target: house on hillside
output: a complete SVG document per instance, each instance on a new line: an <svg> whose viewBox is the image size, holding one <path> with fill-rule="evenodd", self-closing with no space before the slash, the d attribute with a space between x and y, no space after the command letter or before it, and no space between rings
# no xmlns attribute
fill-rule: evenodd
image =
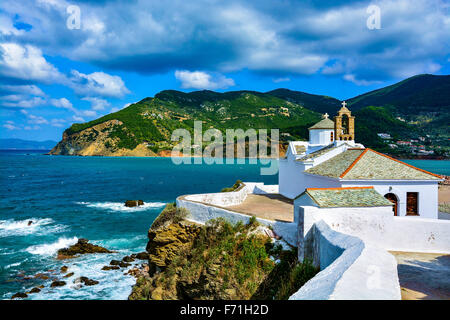
<svg viewBox="0 0 450 320"><path fill-rule="evenodd" d="M394 216L420 216L426 218L438 218L438 182L442 180L439 176L392 158L355 142L354 118L344 102L333 122L326 113L322 120L309 128L309 141L290 141L285 159L280 159L279 166L279 193L290 199L294 199L303 194L307 188L351 188L370 187L393 204L392 209Z"/></svg>

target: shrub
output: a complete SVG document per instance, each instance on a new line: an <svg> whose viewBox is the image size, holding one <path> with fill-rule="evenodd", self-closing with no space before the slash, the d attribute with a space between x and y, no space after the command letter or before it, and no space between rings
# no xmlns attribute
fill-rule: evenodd
<svg viewBox="0 0 450 320"><path fill-rule="evenodd" d="M154 221L151 226L151 229L156 229L160 228L164 226L170 222L178 223L185 219L189 214L189 211L185 208L177 208L175 203L170 203L166 205L166 206L163 210Z"/></svg>
<svg viewBox="0 0 450 320"><path fill-rule="evenodd" d="M224 188L220 191L223 192L230 192L237 191L243 184L241 180L237 180L233 186L231 187Z"/></svg>

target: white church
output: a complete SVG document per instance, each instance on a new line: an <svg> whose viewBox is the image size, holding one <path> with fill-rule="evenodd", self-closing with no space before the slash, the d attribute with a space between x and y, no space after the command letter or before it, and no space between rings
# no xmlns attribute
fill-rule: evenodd
<svg viewBox="0 0 450 320"><path fill-rule="evenodd" d="M363 190L369 187L374 189L376 197L388 199L392 203L393 216L419 216L425 218L438 219L438 182L442 180L439 176L397 160L355 142L355 118L347 107L345 101L333 121L325 113L322 120L309 128L309 141L294 141L290 142L285 158L279 160L279 193L288 199L295 199L307 192L316 188L335 190ZM372 199L357 199L361 203L367 202L369 207L371 202L381 200L373 198L373 193L354 192L355 197L372 197Z"/></svg>

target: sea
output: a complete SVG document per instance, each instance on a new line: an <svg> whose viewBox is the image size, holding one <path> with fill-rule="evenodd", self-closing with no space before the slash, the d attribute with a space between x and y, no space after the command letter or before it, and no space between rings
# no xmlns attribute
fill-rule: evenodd
<svg viewBox="0 0 450 320"><path fill-rule="evenodd" d="M136 279L121 270L101 271L102 267L109 264L112 259L120 259L126 255L144 251L147 243L147 232L152 223L167 203L174 202L177 196L185 194L215 192L232 185L238 180L276 184L278 179L277 175L261 175L261 168L269 166L265 163L251 163L246 159L245 163L225 164L174 164L170 158L49 156L43 151L0 151L0 299L10 299L16 292L26 292L37 286L45 286L39 293L30 294L26 299L53 300L57 299L106 300L127 298ZM80 238L85 238L94 244L100 245L116 252L109 254L89 254L66 260L56 260L57 250L73 244ZM426 160L404 160L414 166L439 174L450 175L450 161ZM72 280L84 276L100 282L96 286L80 286ZM146 205L136 208L124 207L125 200L143 199ZM59 271L62 266L67 266L74 275L66 280ZM63 280L68 283L62 287L50 288L52 280Z"/></svg>

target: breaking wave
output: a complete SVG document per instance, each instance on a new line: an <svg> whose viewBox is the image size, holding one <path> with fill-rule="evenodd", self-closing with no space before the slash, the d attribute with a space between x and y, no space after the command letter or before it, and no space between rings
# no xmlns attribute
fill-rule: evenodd
<svg viewBox="0 0 450 320"><path fill-rule="evenodd" d="M69 238L64 238L64 237L57 239L59 240L53 243L31 246L26 249L26 251L32 254L39 255L43 255L50 256L56 254L59 249L65 248L77 243L78 239L77 237Z"/></svg>
<svg viewBox="0 0 450 320"><path fill-rule="evenodd" d="M0 237L15 236L27 235L36 233L40 235L44 234L61 232L66 230L66 227L61 225L54 225L50 226L54 221L49 218L30 218L23 220L16 220L12 219L6 220L0 220Z"/></svg>
<svg viewBox="0 0 450 320"><path fill-rule="evenodd" d="M90 208L94 208L101 209L114 212L128 212L145 211L151 209L163 207L167 203L159 202L152 202L144 203L144 205L137 207L125 207L124 203L118 202L77 202L77 204L83 205Z"/></svg>

